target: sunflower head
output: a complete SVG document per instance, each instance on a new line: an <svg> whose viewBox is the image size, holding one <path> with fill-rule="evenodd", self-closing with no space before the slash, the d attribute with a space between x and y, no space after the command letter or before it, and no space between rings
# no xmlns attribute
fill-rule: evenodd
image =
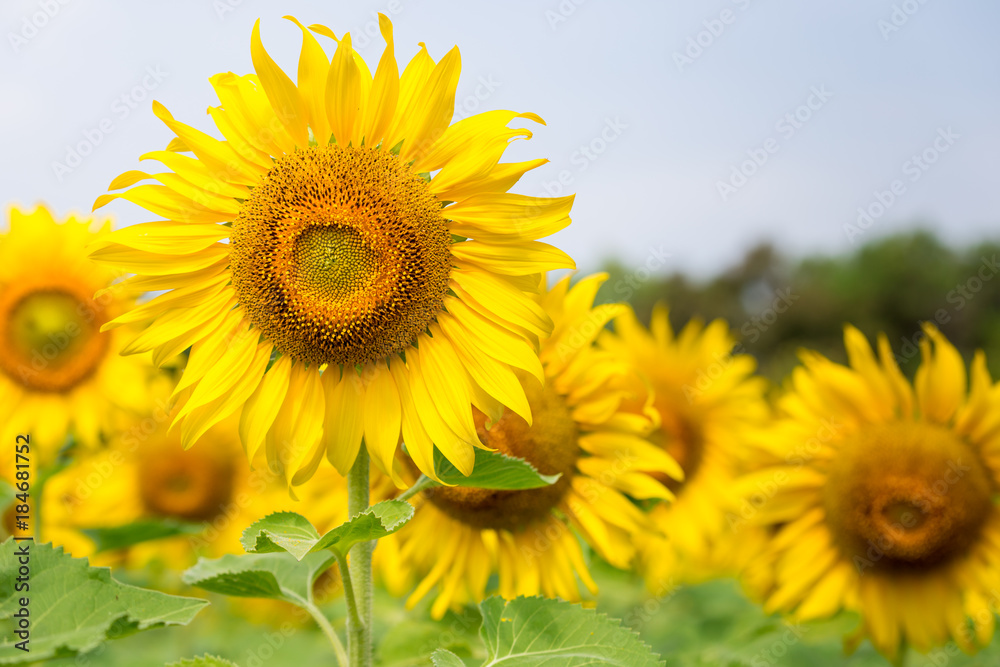
<svg viewBox="0 0 1000 667"><path fill-rule="evenodd" d="M646 501L669 500L673 494L658 480L683 476L679 466L666 452L648 440L659 421L647 386L634 378L630 362L596 346L594 342L607 323L623 310L620 304L592 305L605 274L584 278L571 288L569 276L549 289L542 287L537 300L554 323L551 335L540 338L540 368L519 374L508 408L484 395L474 398L477 433L483 445L529 461L542 473L560 476L556 483L543 488L507 491L438 486L424 493L413 521L388 542L399 546L391 567L415 573L420 582L408 601L412 606L437 586L441 588L431 613L438 618L449 608L483 599L491 574L496 571L501 596L542 595L578 601L581 584L593 594L597 590L586 566L577 535L614 566L627 568L635 555L633 541L637 534L657 531L632 498Z"/></svg>
<svg viewBox="0 0 1000 667"><path fill-rule="evenodd" d="M521 377L532 413L532 424L513 412L505 410L499 420L487 427L488 417L475 408L477 430L484 445L507 455L527 460L542 474L560 476L554 484L538 488L510 491L460 487L437 487L427 492L426 496L438 509L466 525L487 529L523 530L525 526L548 517L568 491L581 451L578 444L579 428L563 396L559 395L552 386L543 386L533 377L522 373Z"/></svg>
<svg viewBox="0 0 1000 667"><path fill-rule="evenodd" d="M769 489L755 501L753 519L774 533L759 558L771 571L766 610L791 612L804 619L827 616L843 608L859 612L863 624L850 643L867 636L881 652L894 659L905 643L924 651L952 639L969 653L990 641L996 604L990 600L1000 581L992 565L1000 556L1000 517L995 500L1000 484L994 434L1000 400L980 352L971 365L971 383L959 352L933 327L925 324L921 346L923 360L912 383L902 375L885 335L879 337L877 358L863 334L849 326L844 334L850 365L839 365L813 352L802 352L803 365L795 370L789 387L778 403L779 419L761 434L756 457L758 470L744 477L738 485L744 493Z"/></svg>
<svg viewBox="0 0 1000 667"><path fill-rule="evenodd" d="M754 374L756 360L738 350L728 324L720 319L707 324L693 319L677 332L672 329L666 307L659 305L653 310L648 328L639 323L631 308L616 317L614 331L603 333L599 341L604 348L629 361L637 375L650 385L660 421L650 440L679 463L684 475L678 479L661 478L676 496L676 501L653 508L652 516L666 538L650 535L639 538L642 571L653 589L670 579L699 580L735 569L742 551L733 542L746 543L748 535L733 533L728 516L737 509L739 499L732 495L731 484L743 465L751 433L765 422L769 412L764 396L766 383Z"/></svg>
<svg viewBox="0 0 1000 667"><path fill-rule="evenodd" d="M43 205L29 212L12 206L9 212L9 229L0 235L0 393L3 397L0 417L11 428L30 433L42 456L47 459L61 448L69 431L80 443L92 445L111 430L115 416L146 410L150 403L146 381L151 370L141 358L127 362L116 358L122 343L118 335L100 331L102 326L132 304L132 295L111 285L116 273L87 259L89 245L107 237L110 231L109 221L73 217L57 221Z"/></svg>
<svg viewBox="0 0 1000 667"><path fill-rule="evenodd" d="M387 45L374 72L353 49L350 35L291 19L303 36L295 82L269 57L256 24L249 43L255 74L225 73L210 78L220 103L208 110L221 140L178 121L159 103L153 111L176 136L164 150L143 155L166 166L164 173L125 172L95 204L97 208L121 197L167 219L118 230L93 256L135 275L127 285L166 293L104 326L135 322L148 326L125 350L129 353L152 352L158 364L189 348L192 352L180 385L192 388L179 416L185 446L194 443L214 424L242 408L240 435L251 458L262 446L293 486L307 481L325 457L342 473L349 471L363 441L376 465L399 484L403 481L394 455L403 439L420 470L433 477L434 447L468 475L481 437L471 405L484 402L509 408L529 421L516 373L537 371L536 337L550 334L553 322L533 297L539 273L574 266L569 256L537 240L568 226L573 197L543 199L508 192L522 175L546 161L499 162L512 139L532 137L529 130L508 124L542 119L533 114L497 109L451 123L461 60L456 46L435 63L423 44L400 74L390 21L380 14L379 27ZM331 58L321 42L329 38L336 44Z"/></svg>

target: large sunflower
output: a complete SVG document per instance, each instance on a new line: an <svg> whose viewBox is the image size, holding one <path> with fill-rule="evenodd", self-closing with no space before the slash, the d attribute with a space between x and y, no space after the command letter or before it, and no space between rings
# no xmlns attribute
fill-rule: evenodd
<svg viewBox="0 0 1000 667"><path fill-rule="evenodd" d="M863 623L850 645L867 635L878 649L893 660L907 643L922 651L952 639L969 653L988 643L993 633L997 591L1000 587L1000 514L996 502L1000 470L1000 393L989 375L983 353L974 356L968 390L965 365L956 349L933 327L925 324L921 345L922 361L912 385L901 373L884 334L878 338L878 359L863 334L848 326L844 336L850 366L836 364L814 352L802 352L802 366L795 369L788 392L779 400L780 420L763 436L761 462L770 463L741 482L756 508L755 519L778 530L762 558L774 571L765 609L792 612L803 620L824 617L845 608L859 612Z"/></svg>
<svg viewBox="0 0 1000 667"><path fill-rule="evenodd" d="M677 335L672 331L666 308L659 304L653 311L649 330L642 326L631 309L624 310L614 321L614 333L606 330L599 339L600 346L621 358L629 360L653 388L654 404L662 420L652 439L679 462L684 471L684 481L663 480L677 496L673 503L656 505L651 513L663 536L653 534L638 536L642 569L652 588L667 586L674 579L691 581L718 574L720 570L740 567L733 559L745 552L747 534L739 534L737 499L731 495L731 485L745 456L750 430L761 425L769 412L764 396L766 381L753 375L756 360L745 354L733 354L735 342L725 321L717 319L706 326L699 320L690 321ZM633 403L632 409L638 411L642 406Z"/></svg>
<svg viewBox="0 0 1000 667"><path fill-rule="evenodd" d="M552 323L529 294L533 274L574 264L563 252L535 240L566 227L573 198L541 199L506 192L527 171L547 162L498 163L510 140L531 137L529 130L506 127L515 118L542 122L535 114L493 110L450 124L461 60L456 46L436 64L423 45L399 76L389 20L380 14L380 28L387 45L373 77L344 34L330 60L313 33L337 39L326 26L303 27L297 84L264 51L256 25L250 45L256 75L219 74L210 79L222 105L208 109L223 141L177 121L157 102L153 111L177 136L165 150L144 155L167 166L167 173L127 172L110 185L125 192L100 197L95 208L122 197L168 219L129 227L113 234L93 256L138 275L129 281L137 288L169 291L108 325L137 321L151 323L125 352L154 351L160 361L190 347L192 356L180 384L195 388L181 413L185 446L197 440L212 424L243 407L239 432L250 456L265 442L269 460L282 462L289 482L298 485L314 473L324 453L339 471L347 473L363 440L377 465L396 478L392 463L401 434L420 470L433 475L433 444L463 472L470 473L479 441L469 404L493 411L501 404L523 410L527 403L514 371L538 365L530 337L549 334Z"/></svg>
<svg viewBox="0 0 1000 667"><path fill-rule="evenodd" d="M112 430L117 416L145 411L150 404L147 382L152 366L143 358L123 359L117 354L121 347L120 334L102 333L100 327L130 305L125 293L117 288L94 294L110 285L116 274L89 261L86 246L110 233L110 222L72 217L57 222L44 206L30 212L10 208L8 232L0 234L0 418L6 443L13 443L14 434L29 434L33 463L46 463L63 447L69 433L82 445L93 446ZM5 447L4 460L14 449Z"/></svg>
<svg viewBox="0 0 1000 667"><path fill-rule="evenodd" d="M653 474L680 476L681 470L671 457L645 440L657 421L646 391L638 398L627 379L629 364L593 346L594 338L623 307L617 304L591 307L597 290L606 278L604 274L588 277L570 289L568 276L539 300L555 323L552 335L541 340L542 383L532 374L521 374L534 422L529 425L517 411L476 412L477 432L485 445L532 462L542 473L562 475L555 484L535 490L499 491L440 486L424 492L414 519L394 537L400 541L398 568L412 567L420 581L408 602L411 606L438 586L438 594L431 611L438 618L449 608L483 599L491 573L498 573L498 592L505 597L542 594L569 600L580 600L579 583L597 594L575 531L613 566L628 568L634 555L631 537L638 532L652 529L645 515L627 496L639 499L670 499L672 494ZM623 402L645 400L645 413L636 414L622 410Z"/></svg>

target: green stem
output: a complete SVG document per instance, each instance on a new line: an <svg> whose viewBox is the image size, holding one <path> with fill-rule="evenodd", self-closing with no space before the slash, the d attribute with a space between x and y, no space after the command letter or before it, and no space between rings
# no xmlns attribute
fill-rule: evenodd
<svg viewBox="0 0 1000 667"><path fill-rule="evenodd" d="M303 601L302 606L311 616L320 627L334 648L339 667L348 667L349 663L347 654L343 645L335 630L320 609L310 602Z"/></svg>
<svg viewBox="0 0 1000 667"><path fill-rule="evenodd" d="M425 475L421 475L415 483L409 488L396 497L396 499L405 501L412 497L424 489L437 485L438 484Z"/></svg>
<svg viewBox="0 0 1000 667"><path fill-rule="evenodd" d="M349 576L351 580L356 607L355 620L348 618L348 646L351 667L372 667L372 610L373 590L372 555L375 544L372 540L356 544L349 553ZM353 518L369 507L369 471L370 463L366 445L362 443L358 456L348 475L348 518ZM345 594L347 589L345 580Z"/></svg>
<svg viewBox="0 0 1000 667"><path fill-rule="evenodd" d="M332 551L336 557L341 575L341 578L344 589L344 595L348 610L349 622L358 628L363 625L360 617L356 600L354 593L352 579L350 576L346 576L349 570L347 559L337 551Z"/></svg>

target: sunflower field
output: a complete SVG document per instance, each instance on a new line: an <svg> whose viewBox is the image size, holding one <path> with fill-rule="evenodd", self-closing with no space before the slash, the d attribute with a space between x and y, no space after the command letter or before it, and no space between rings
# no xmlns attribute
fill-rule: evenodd
<svg viewBox="0 0 1000 667"><path fill-rule="evenodd" d="M549 162L527 141L549 130L540 114L456 102L463 62L459 47L398 42L394 33L409 17L394 0L358 33L318 23L338 11L280 21L269 6L248 30L250 71L200 72L209 84L189 90L208 117L196 118L181 96L126 93L129 113L155 119L170 134L165 143L136 145L76 214L42 203L8 205L0 234L0 665L172 667L647 666L1000 666L995 626L1000 606L1000 343L1000 243L944 243L931 230L872 235L843 253L790 253L765 243L701 276L672 267L670 255L639 271L607 250L602 271L584 270L565 248L586 184L538 193L520 185ZM741 28L750 0L733 1L674 62L682 73L726 31ZM45 0L10 41L15 55L70 7ZM262 36L282 28L296 35L297 61L273 57ZM584 4L567 0L544 14L554 34ZM820 85L799 109L818 111L830 94ZM942 155L956 135L948 129L931 144ZM220 22L242 2L212 3ZM119 225L117 215L137 209L142 220ZM852 245L868 225L844 228ZM722 184L722 201L744 186ZM601 146L617 140L609 120Z"/></svg>

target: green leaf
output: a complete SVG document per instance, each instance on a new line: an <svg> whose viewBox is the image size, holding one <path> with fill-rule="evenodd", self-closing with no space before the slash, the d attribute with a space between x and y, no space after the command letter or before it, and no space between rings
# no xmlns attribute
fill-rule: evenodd
<svg viewBox="0 0 1000 667"><path fill-rule="evenodd" d="M293 512L279 512L267 516L255 522L242 533L241 544L248 553L269 553L287 551L300 560L307 554L320 538L317 531L305 517Z"/></svg>
<svg viewBox="0 0 1000 667"><path fill-rule="evenodd" d="M465 667L465 663L455 654L445 649L437 649L431 656L434 667Z"/></svg>
<svg viewBox="0 0 1000 667"><path fill-rule="evenodd" d="M436 449L434 453L435 471L441 481L450 484L466 487L502 490L513 490L537 488L550 485L558 481L560 475L544 475L537 471L530 463L525 460L508 456L500 452L492 452L477 448L475 452L475 460L473 474L467 477L463 475Z"/></svg>
<svg viewBox="0 0 1000 667"><path fill-rule="evenodd" d="M12 619L22 609L21 598L26 598L30 625L29 654L15 647L23 639L12 633L5 636L0 644L0 665L24 664L54 657L67 657L92 650L106 640L161 626L187 624L208 602L204 600L175 596L122 584L112 578L108 568L89 566L87 559L77 559L50 545L9 539L0 546L0 619ZM30 571L27 581L18 581L21 562L26 557ZM29 584L29 590L15 591L15 584Z"/></svg>
<svg viewBox="0 0 1000 667"><path fill-rule="evenodd" d="M483 617L481 635L486 646L488 658L482 667L489 667L500 663L514 667L529 667L543 664L547 667L571 667L597 664L624 667L658 667L663 664L634 632L606 616L567 602L536 597L520 597L510 601L497 597L492 597L479 604ZM449 667L457 663L443 663Z"/></svg>
<svg viewBox="0 0 1000 667"><path fill-rule="evenodd" d="M344 555L357 543L379 539L395 532L413 517L414 509L408 502L396 500L386 500L373 505L343 524L325 534L311 550L315 551L330 549Z"/></svg>
<svg viewBox="0 0 1000 667"><path fill-rule="evenodd" d="M299 605L312 600L312 585L318 576L331 565L335 557L328 553L309 554L300 561L290 554L283 552L261 554L227 555L217 559L200 558L196 565L183 572L182 578L185 583L229 596L276 599L284 600Z"/></svg>
<svg viewBox="0 0 1000 667"><path fill-rule="evenodd" d="M81 531L96 543L96 553L125 548L144 542L183 535L193 535L202 530L202 526L195 524L168 519L143 519L126 525L109 527L88 528Z"/></svg>
<svg viewBox="0 0 1000 667"><path fill-rule="evenodd" d="M397 500L388 500L373 505L348 521L320 537L317 531L303 516L290 512L275 513L255 522L244 532L241 542L248 552L262 554L280 552L288 552L300 561L306 554L329 550L345 556L356 543L379 539L396 531L412 518L414 509L408 502Z"/></svg>
<svg viewBox="0 0 1000 667"><path fill-rule="evenodd" d="M218 657L206 654L206 655L197 657L190 659L185 659L167 664L165 667L239 667L235 663Z"/></svg>

